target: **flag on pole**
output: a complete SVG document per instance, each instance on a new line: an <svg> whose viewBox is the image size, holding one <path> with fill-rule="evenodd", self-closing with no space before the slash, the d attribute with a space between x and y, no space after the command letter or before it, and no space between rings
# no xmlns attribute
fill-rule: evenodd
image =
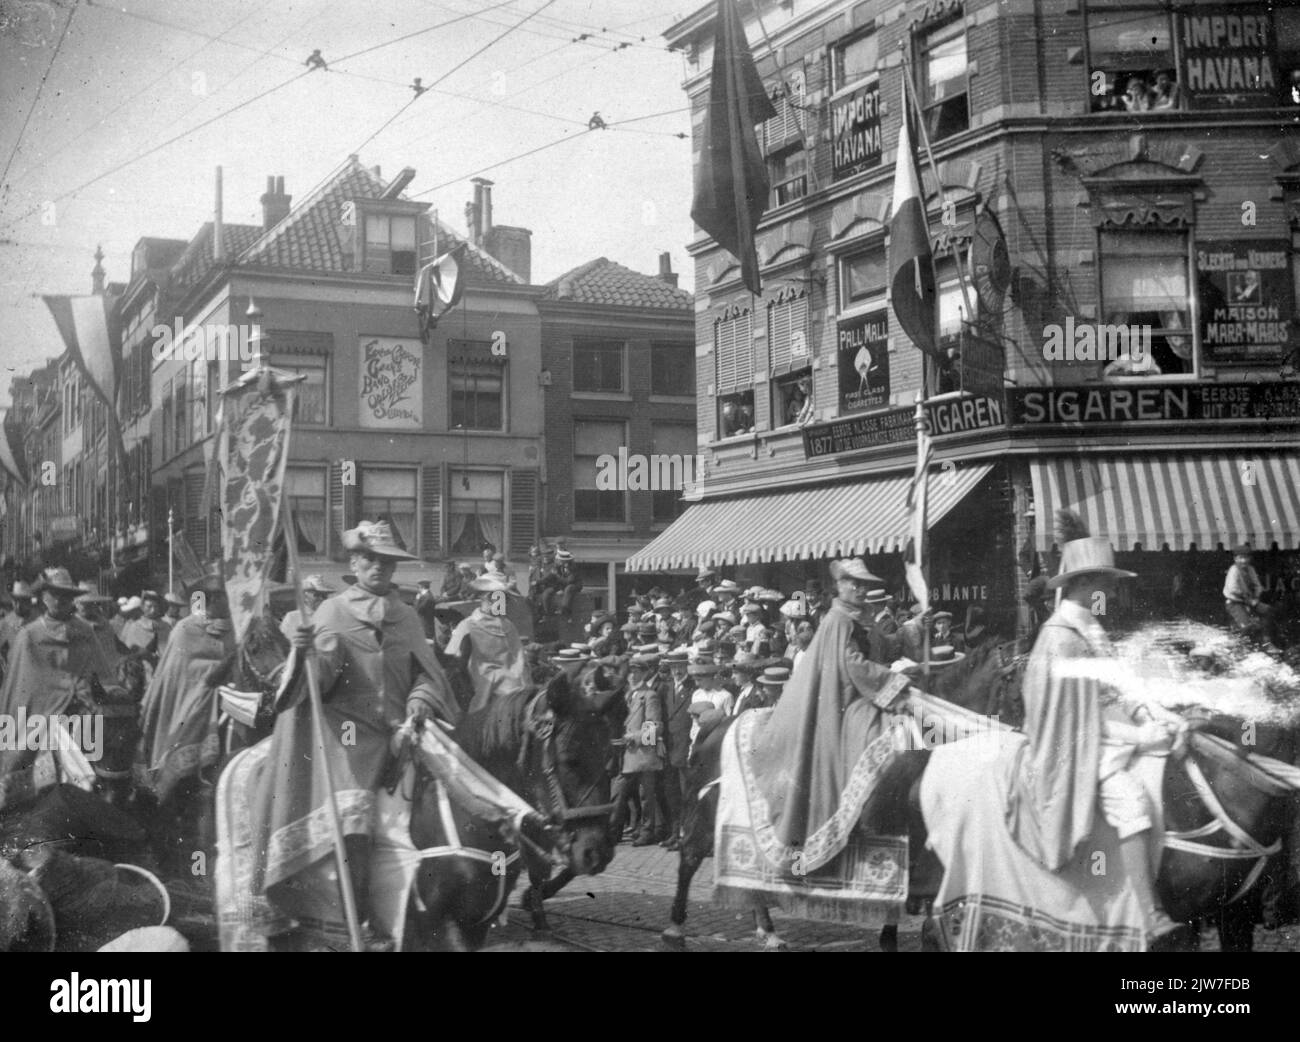
<svg viewBox="0 0 1300 1042"><path fill-rule="evenodd" d="M196 582L203 577L205 573L201 562L185 536L183 528L175 528L172 533L172 551L179 569L181 581L184 586L188 586Z"/></svg>
<svg viewBox="0 0 1300 1042"><path fill-rule="evenodd" d="M223 427L219 432L218 459L223 473L221 501L222 519L223 578L230 605L231 620L236 642L241 642L251 618L264 612L268 574L273 560L275 539L279 526L296 381L280 381L269 368L261 368L245 374L237 383L223 391Z"/></svg>
<svg viewBox="0 0 1300 1042"><path fill-rule="evenodd" d="M122 361L121 320L118 297L110 294L95 294L87 296L45 295L43 299L49 309L67 349L86 379L90 389L106 406L110 436L121 460L125 460L126 450L116 408Z"/></svg>
<svg viewBox="0 0 1300 1042"><path fill-rule="evenodd" d="M9 410L0 408L0 466L19 484L24 486L28 483L26 467L21 440L16 429L9 421Z"/></svg>
<svg viewBox="0 0 1300 1042"><path fill-rule="evenodd" d="M754 127L777 115L755 66L735 0L718 0L713 64L703 132L704 146L697 169L691 216L698 225L741 262L743 284L757 295L761 290L754 236L760 217L767 208L770 183L765 162Z"/></svg>
<svg viewBox="0 0 1300 1042"><path fill-rule="evenodd" d="M912 106L908 100L909 87L905 76L903 84L904 114L900 131L896 162L893 200L889 234L889 265L892 306L902 329L920 350L930 356L938 357L935 276L921 175L910 128Z"/></svg>
<svg viewBox="0 0 1300 1042"><path fill-rule="evenodd" d="M905 577L909 588L923 610L929 610L929 593L923 567L925 538L927 526L928 474L932 459L932 443L922 412L917 421L917 461L906 504L909 518L909 536L904 552ZM924 407L918 402L918 413Z"/></svg>

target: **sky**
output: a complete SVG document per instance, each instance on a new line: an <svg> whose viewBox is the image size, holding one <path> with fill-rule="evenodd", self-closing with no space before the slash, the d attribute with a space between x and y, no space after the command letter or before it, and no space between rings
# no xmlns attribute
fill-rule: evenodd
<svg viewBox="0 0 1300 1042"><path fill-rule="evenodd" d="M0 0L0 314L0 405L7 404L10 378L63 352L62 344L39 294L89 293L95 248L102 244L108 281L128 281L131 249L141 236L189 239L214 212L214 168L223 167L224 220L258 225L267 176L284 176L287 192L299 202L353 152L389 180L405 165L418 171L406 194L434 205L444 223L461 232L475 174L492 179L494 223L525 226L533 231L533 282L545 282L599 255L650 274L666 250L689 290L691 158L683 57L667 51L662 31L703 4L698 0L230 0L93 0ZM331 68L312 71L303 62L316 49ZM409 86L417 75L429 90L417 97ZM596 111L610 129L586 129Z"/></svg>

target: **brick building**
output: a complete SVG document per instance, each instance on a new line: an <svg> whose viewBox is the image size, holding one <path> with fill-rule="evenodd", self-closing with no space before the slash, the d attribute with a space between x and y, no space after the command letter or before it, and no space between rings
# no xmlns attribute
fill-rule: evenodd
<svg viewBox="0 0 1300 1042"><path fill-rule="evenodd" d="M563 539L579 562L584 585L596 606L620 606L614 592L625 561L682 512L682 480L652 480L643 488L627 488L627 482L602 480L622 450L624 456L673 457L692 469L696 443L694 319L691 294L678 288L665 253L657 277L640 274L602 257L569 271L544 286L537 303L542 329L542 356L546 434L543 531L548 541ZM669 479L689 479L684 467L670 469Z"/></svg>
<svg viewBox="0 0 1300 1042"><path fill-rule="evenodd" d="M889 309L886 243L906 68L910 67L938 173L922 163L938 280L940 334L958 358L929 389L937 462L932 481L931 578L939 603L957 610L981 603L1009 633L1027 577L1056 565L1050 518L1058 506L1078 508L1142 578L1130 593L1144 611L1222 617L1218 588L1234 542L1253 540L1265 581L1293 606L1300 595L1295 549L1300 543L1300 388L1295 375L1296 234L1300 234L1300 147L1293 122L1300 100L1300 9L1260 3L1109 3L1096 0L953 0L795 3L740 5L748 37L779 113L758 130L774 188L757 234L764 293L756 299L741 286L736 260L703 235L689 247L696 262L697 425L710 476L702 499L628 566L633 569L689 568L705 560L787 589L840 553L859 553L900 592L907 477L914 458L913 402L921 386L920 358ZM685 52L698 163L716 9L711 3L667 30L669 45ZM1087 351L1087 327L1111 340L1104 360ZM1149 351L1123 351L1118 328L1134 329ZM811 424L788 422L811 394ZM1068 335L1084 352L1057 351Z"/></svg>

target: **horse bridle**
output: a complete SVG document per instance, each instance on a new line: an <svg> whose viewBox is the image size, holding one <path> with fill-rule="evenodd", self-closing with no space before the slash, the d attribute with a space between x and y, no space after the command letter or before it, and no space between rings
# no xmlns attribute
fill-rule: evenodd
<svg viewBox="0 0 1300 1042"><path fill-rule="evenodd" d="M608 817L614 809L615 802L589 805L585 803L601 781L598 777L581 793L576 806L571 806L565 796L560 782L557 764L556 741L557 720L552 709L548 708L542 712L531 714L528 726L529 735L541 742L541 769L546 788L548 806L546 810L553 819L567 825L594 818ZM521 751L521 759L527 756L527 747Z"/></svg>
<svg viewBox="0 0 1300 1042"><path fill-rule="evenodd" d="M1282 849L1281 838L1266 847L1253 838L1232 819L1213 791L1200 767L1187 751L1183 750L1179 755L1181 764L1206 809L1210 812L1213 820L1195 829L1175 832L1167 830L1164 840L1164 848L1194 855L1223 860L1244 860L1255 859L1255 863L1244 881L1227 903L1231 904L1241 899L1257 882L1266 865L1268 859ZM1226 833L1230 845L1222 847L1196 842L1220 832Z"/></svg>

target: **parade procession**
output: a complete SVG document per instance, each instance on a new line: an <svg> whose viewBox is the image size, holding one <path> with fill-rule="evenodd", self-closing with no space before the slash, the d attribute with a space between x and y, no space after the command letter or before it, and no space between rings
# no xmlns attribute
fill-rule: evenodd
<svg viewBox="0 0 1300 1042"><path fill-rule="evenodd" d="M8 371L0 406L0 952L1056 951L1162 953L1300 951L1300 5L1259 0L697 0L691 9L560 0L334 3L32 1L0 8L0 74L14 100L0 135L0 356Z"/></svg>

